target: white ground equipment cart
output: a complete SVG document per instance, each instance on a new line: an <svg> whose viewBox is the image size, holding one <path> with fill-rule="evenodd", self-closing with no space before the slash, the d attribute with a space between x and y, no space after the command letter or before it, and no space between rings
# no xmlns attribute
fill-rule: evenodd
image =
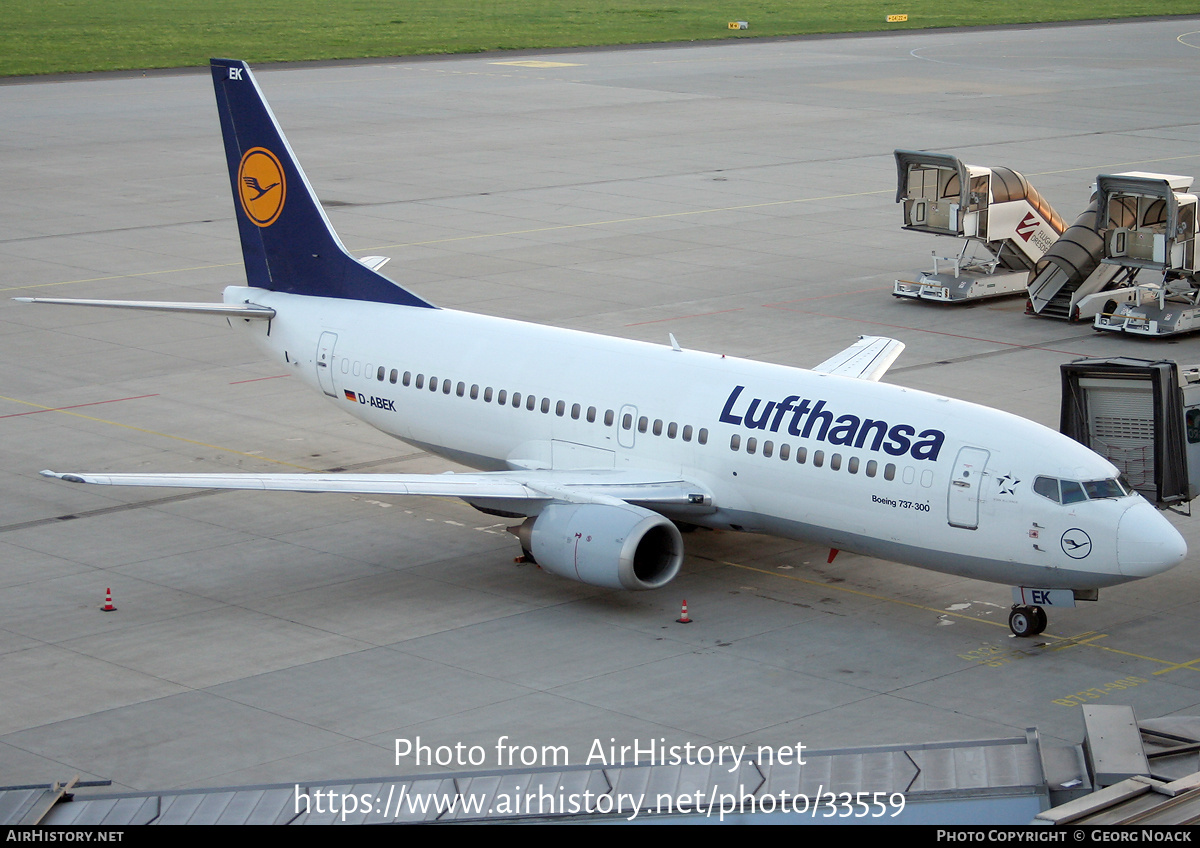
<svg viewBox="0 0 1200 848"><path fill-rule="evenodd" d="M1029 272L1065 230L1065 222L1021 174L1008 168L967 165L950 154L895 150L898 179L896 202L903 204L904 229L954 237L963 242L956 256L940 256L933 251L934 270L920 274L917 280L896 280L893 295L945 302L957 302L1026 292Z"/></svg>
<svg viewBox="0 0 1200 848"><path fill-rule="evenodd" d="M1104 264L1121 269L1128 281L1121 289L1101 291L1079 302L1082 313L1092 313L1096 329L1150 336L1166 336L1200 329L1200 266L1196 251L1197 229L1197 195L1189 193L1192 178L1172 175L1136 173L1100 176L1097 181L1098 202L1106 214L1095 221L1095 231L1102 240Z"/></svg>

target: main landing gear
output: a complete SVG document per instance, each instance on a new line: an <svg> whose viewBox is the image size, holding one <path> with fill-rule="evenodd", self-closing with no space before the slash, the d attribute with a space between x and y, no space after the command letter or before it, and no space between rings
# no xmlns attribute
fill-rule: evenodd
<svg viewBox="0 0 1200 848"><path fill-rule="evenodd" d="M1047 615L1041 607L1037 606L1014 605L1009 615L1009 627L1014 635L1020 637L1029 637L1041 634L1045 629L1048 623Z"/></svg>

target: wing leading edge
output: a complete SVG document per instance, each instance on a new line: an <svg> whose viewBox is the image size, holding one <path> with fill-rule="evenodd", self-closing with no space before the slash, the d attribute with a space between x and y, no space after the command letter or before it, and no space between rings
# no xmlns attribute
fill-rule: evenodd
<svg viewBox="0 0 1200 848"><path fill-rule="evenodd" d="M44 470L41 475L75 483L102 485L362 494L458 498L470 503L509 503L515 513L532 514L549 502L578 503L633 503L652 508L712 511L712 496L706 488L688 481L633 471L574 471L570 472L536 471L424 474L279 474L67 473Z"/></svg>

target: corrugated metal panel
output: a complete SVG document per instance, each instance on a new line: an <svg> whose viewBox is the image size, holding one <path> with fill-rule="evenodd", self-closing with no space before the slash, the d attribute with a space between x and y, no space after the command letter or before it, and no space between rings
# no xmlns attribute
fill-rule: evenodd
<svg viewBox="0 0 1200 848"><path fill-rule="evenodd" d="M1150 382L1091 380L1080 380L1080 386L1088 390L1089 428L1098 450L1118 467L1136 489L1155 489L1155 413L1153 387Z"/></svg>
<svg viewBox="0 0 1200 848"><path fill-rule="evenodd" d="M246 824L287 824L297 817L295 809L295 797L294 788L278 788L264 791L259 801L244 820Z"/></svg>
<svg viewBox="0 0 1200 848"><path fill-rule="evenodd" d="M20 821L46 790L45 788L13 790L0 793L0 823L9 824L14 824Z"/></svg>
<svg viewBox="0 0 1200 848"><path fill-rule="evenodd" d="M204 800L204 795L200 794L167 796L162 799L162 810L160 816L154 823L159 824L181 824L200 823L193 821L193 816Z"/></svg>

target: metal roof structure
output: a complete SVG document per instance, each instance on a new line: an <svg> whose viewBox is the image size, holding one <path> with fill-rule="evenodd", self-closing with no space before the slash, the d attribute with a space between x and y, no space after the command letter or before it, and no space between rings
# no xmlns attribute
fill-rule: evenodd
<svg viewBox="0 0 1200 848"><path fill-rule="evenodd" d="M792 820L871 819L906 823L961 820L1024 824L1049 803L1049 789L1038 735L1032 730L1022 737L978 741L886 746L802 753L803 763L733 762L655 764L484 772L194 790L111 794L77 786L18 787L0 791L0 824L127 826L145 824L352 824L564 820L598 821L676 816L703 816L722 821L739 818L786 815ZM960 803L970 812L953 812Z"/></svg>
<svg viewBox="0 0 1200 848"><path fill-rule="evenodd" d="M1153 825L1164 826L1200 823L1200 717L1169 717L1137 723L1136 740L1139 754L1146 765L1145 773L1130 775L1098 790L1038 814L1034 822L1059 825ZM1108 707L1111 716L1124 709L1132 716L1132 709ZM1115 747L1129 748L1129 740L1122 740ZM1089 741L1093 729L1089 725ZM1092 774L1097 771L1093 763Z"/></svg>

